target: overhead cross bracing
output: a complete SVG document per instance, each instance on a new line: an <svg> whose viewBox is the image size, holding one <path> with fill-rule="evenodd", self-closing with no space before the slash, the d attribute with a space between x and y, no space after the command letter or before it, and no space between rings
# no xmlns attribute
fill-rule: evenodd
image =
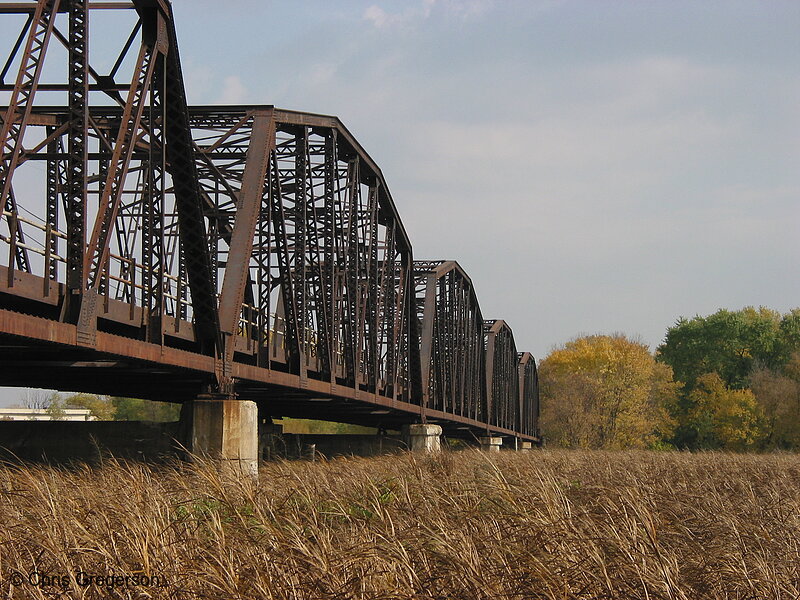
<svg viewBox="0 0 800 600"><path fill-rule="evenodd" d="M0 16L18 18L22 29L0 74L0 89L10 97L2 117L0 175L4 229L0 235L0 354L3 385L48 387L181 402L204 396L256 400L273 414L350 422L393 428L408 422L438 423L449 435L500 434L530 440L538 439L535 360L518 357L511 330L484 322L471 280L453 261L414 261L410 241L381 170L338 118L280 109L270 105L191 106L187 103L171 6L167 1L103 2L45 0L34 3L0 3ZM119 54L108 72L100 73L89 62L92 14L110 10L128 15L127 30L101 32L105 39L118 39ZM50 58L67 62L66 79L54 80L45 63Z"/></svg>

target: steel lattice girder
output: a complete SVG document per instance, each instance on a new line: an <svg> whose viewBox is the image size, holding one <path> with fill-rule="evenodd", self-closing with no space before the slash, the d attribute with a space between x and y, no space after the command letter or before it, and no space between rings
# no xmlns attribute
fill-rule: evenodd
<svg viewBox="0 0 800 600"><path fill-rule="evenodd" d="M519 395L518 370L518 358L512 330L504 320L485 320L484 325L484 330L486 354L486 381L487 397L486 420L487 424L509 429L514 429L517 422Z"/></svg>
<svg viewBox="0 0 800 600"><path fill-rule="evenodd" d="M336 118L276 110L270 107L189 108L188 112L199 192L206 229L205 253L218 276L212 282L220 297L220 323L224 334L253 343L237 358L364 390L410 399L418 353L416 331L412 330L411 247L379 169ZM130 304L148 303L146 292L167 294L163 314L175 321L182 319L181 309L189 305L189 318L195 310L192 297L183 301L177 289L189 287L177 256L176 187L159 182L157 143L143 145L131 154L128 169L138 178L120 191L120 205L106 251L114 260L106 261L107 295ZM111 160L114 132L124 128L125 111L117 107L93 107L90 112L93 135L103 142L89 159L99 168ZM69 157L50 144L25 160L46 160L56 170ZM33 120L59 128L68 116L62 108L41 108ZM139 126L148 133L158 129L145 113ZM151 289L156 267L162 275L161 286ZM155 197L164 211L153 224ZM151 249L161 246L162 257L153 258ZM154 230L164 234L153 239Z"/></svg>
<svg viewBox="0 0 800 600"><path fill-rule="evenodd" d="M485 360L483 335L483 321L474 288L469 277L456 261L414 261L414 268L417 320L421 324L420 348L423 395L423 403L425 407L470 417L476 420L483 420L486 394L485 381Z"/></svg>
<svg viewBox="0 0 800 600"><path fill-rule="evenodd" d="M198 176L206 202L212 260L227 281L234 268L246 285L245 293L228 303L224 282L220 310L229 316L244 299L244 309L236 317L237 333L253 341L259 350L252 355L257 364L392 397L409 397L411 384L409 370L411 307L410 272L411 248L380 171L336 118L267 108L227 107L223 109L192 109L190 122L198 151ZM238 222L246 194L240 192L254 148L250 146L256 115L265 110L271 114L269 157L252 234L249 253L238 248L229 223Z"/></svg>
<svg viewBox="0 0 800 600"><path fill-rule="evenodd" d="M260 106L188 107L186 100L171 6L167 1L136 0L132 4L43 1L0 5L0 13L26 12L30 15L0 77L4 77L16 55L20 69L12 90L12 103L3 113L0 171L10 259L0 289L0 297L30 299L29 310L64 326L61 339L70 340L69 326L77 326L77 343L86 353L112 335L198 355L181 367L206 372L207 359L213 362L216 385L232 393L234 378L297 383L298 390L323 390L355 401L362 397L389 406L419 406L419 417L449 415L455 423L485 423L496 431L514 431L528 401L507 368L514 344L509 328L484 329L472 282L455 262L413 263L411 246L380 169L337 118ZM89 16L94 9L134 8L135 21L108 76L98 74L88 62ZM16 198L12 184L14 172L33 161L47 161L45 202L38 206L35 198ZM51 36L68 49L68 81L39 83L39 76ZM67 91L64 106L33 105L37 89ZM129 53L140 56L128 77L119 71ZM69 31L66 37L55 23L60 13L67 13ZM129 352L153 358L153 346ZM414 289L421 276L426 282L424 293ZM121 349L125 345L116 340L108 348ZM101 94L106 103L89 102Z"/></svg>

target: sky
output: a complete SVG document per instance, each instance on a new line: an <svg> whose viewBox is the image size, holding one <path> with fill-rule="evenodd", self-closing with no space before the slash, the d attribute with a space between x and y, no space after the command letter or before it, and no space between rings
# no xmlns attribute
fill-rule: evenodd
<svg viewBox="0 0 800 600"><path fill-rule="evenodd" d="M677 318L760 304L784 312L800 305L800 16L800 1L628 1L483 0L325 1L173 0L188 100L192 104L265 104L338 116L381 167L418 259L455 259L470 274L485 318L504 318L513 329L517 348L541 358L577 335L620 332L655 349Z"/></svg>

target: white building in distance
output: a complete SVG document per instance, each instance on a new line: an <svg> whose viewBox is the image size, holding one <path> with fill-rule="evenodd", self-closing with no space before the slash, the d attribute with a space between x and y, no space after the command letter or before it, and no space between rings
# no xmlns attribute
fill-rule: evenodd
<svg viewBox="0 0 800 600"><path fill-rule="evenodd" d="M48 413L47 409L37 408L0 408L0 421L6 420L17 421L49 421L53 420L52 415ZM79 408L64 408L59 411L59 421L91 421L96 420L89 409Z"/></svg>

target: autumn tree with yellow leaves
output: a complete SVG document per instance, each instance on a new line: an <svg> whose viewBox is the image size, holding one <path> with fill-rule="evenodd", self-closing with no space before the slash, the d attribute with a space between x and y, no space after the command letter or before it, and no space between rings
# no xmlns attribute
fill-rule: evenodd
<svg viewBox="0 0 800 600"><path fill-rule="evenodd" d="M695 385L689 394L690 408L687 415L687 421L696 433L695 447L706 449L720 449L743 450L753 448L761 441L762 435L761 423L762 413L754 394L750 389L734 389L727 387L718 373L709 373L698 378Z"/></svg>
<svg viewBox="0 0 800 600"><path fill-rule="evenodd" d="M542 427L548 442L568 447L595 448L644 448L657 446L670 437L675 424L669 413L677 401L678 384L673 381L672 370L668 365L656 362L648 347L638 342L627 339L624 335L594 335L578 338L551 352L539 365L540 390L542 398Z"/></svg>

